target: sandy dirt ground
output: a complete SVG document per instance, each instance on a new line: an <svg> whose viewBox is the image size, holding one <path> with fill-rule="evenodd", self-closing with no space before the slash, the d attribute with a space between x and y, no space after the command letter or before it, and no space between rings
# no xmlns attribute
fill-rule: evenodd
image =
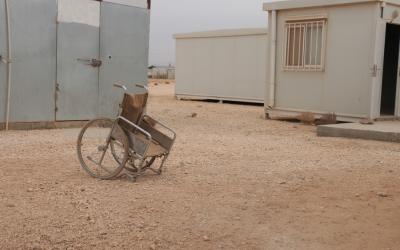
<svg viewBox="0 0 400 250"><path fill-rule="evenodd" d="M177 130L178 138L164 174L160 176L148 174L133 184L124 178L111 181L100 181L92 178L80 169L75 150L79 129L0 132L0 249L257 249L400 249L400 144L345 139L317 138L314 127L291 123L263 120L263 107L183 101L177 101L171 95L174 83L153 85L148 112Z"/></svg>

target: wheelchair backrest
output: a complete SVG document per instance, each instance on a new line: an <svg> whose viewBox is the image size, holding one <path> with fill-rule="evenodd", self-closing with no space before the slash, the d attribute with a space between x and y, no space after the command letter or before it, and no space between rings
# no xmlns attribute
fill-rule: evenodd
<svg viewBox="0 0 400 250"><path fill-rule="evenodd" d="M145 112L145 110L147 103L148 97L148 93L142 94L129 94L125 93L124 96L122 104L122 109L121 116L136 124L138 124L143 116Z"/></svg>

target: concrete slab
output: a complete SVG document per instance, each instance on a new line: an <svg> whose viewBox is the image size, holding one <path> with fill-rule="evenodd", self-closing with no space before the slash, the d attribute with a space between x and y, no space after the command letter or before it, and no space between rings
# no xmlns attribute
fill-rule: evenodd
<svg viewBox="0 0 400 250"><path fill-rule="evenodd" d="M372 125L365 125L358 123L347 123L331 125L322 125L317 127L317 135L324 137L339 137L352 138L383 141L400 143L400 121L384 121L378 122Z"/></svg>
<svg viewBox="0 0 400 250"><path fill-rule="evenodd" d="M35 130L50 129L54 129L75 128L81 128L89 121L60 121L56 122L30 122L10 123L9 125L9 129L12 130ZM5 129L5 123L0 123L0 131Z"/></svg>

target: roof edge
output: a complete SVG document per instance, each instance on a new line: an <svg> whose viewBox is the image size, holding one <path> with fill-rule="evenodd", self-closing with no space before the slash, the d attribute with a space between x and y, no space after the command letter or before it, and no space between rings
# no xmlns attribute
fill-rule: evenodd
<svg viewBox="0 0 400 250"><path fill-rule="evenodd" d="M267 35L268 31L267 28L246 28L244 29L232 29L214 30L198 32L187 33L175 34L174 33L173 38L178 39L201 38L220 37L231 37L242 36L263 35Z"/></svg>
<svg viewBox="0 0 400 250"><path fill-rule="evenodd" d="M393 4L400 4L400 0L286 0L284 1L280 1L265 3L263 5L263 10L266 11L278 10L293 9L307 8L328 6L347 5L358 4L362 3L385 2Z"/></svg>
<svg viewBox="0 0 400 250"><path fill-rule="evenodd" d="M123 0L101 0L104 2L115 4L123 5L133 7L142 8L146 8L146 9L150 8L150 6L151 2L146 0L129 0L131 1Z"/></svg>

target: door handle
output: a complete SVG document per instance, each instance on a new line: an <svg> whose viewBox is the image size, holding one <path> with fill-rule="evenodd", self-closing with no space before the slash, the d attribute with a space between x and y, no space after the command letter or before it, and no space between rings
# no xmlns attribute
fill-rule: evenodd
<svg viewBox="0 0 400 250"><path fill-rule="evenodd" d="M100 67L102 65L102 61L98 59L85 59L79 58L76 60L83 62L87 65L89 65L93 67Z"/></svg>

